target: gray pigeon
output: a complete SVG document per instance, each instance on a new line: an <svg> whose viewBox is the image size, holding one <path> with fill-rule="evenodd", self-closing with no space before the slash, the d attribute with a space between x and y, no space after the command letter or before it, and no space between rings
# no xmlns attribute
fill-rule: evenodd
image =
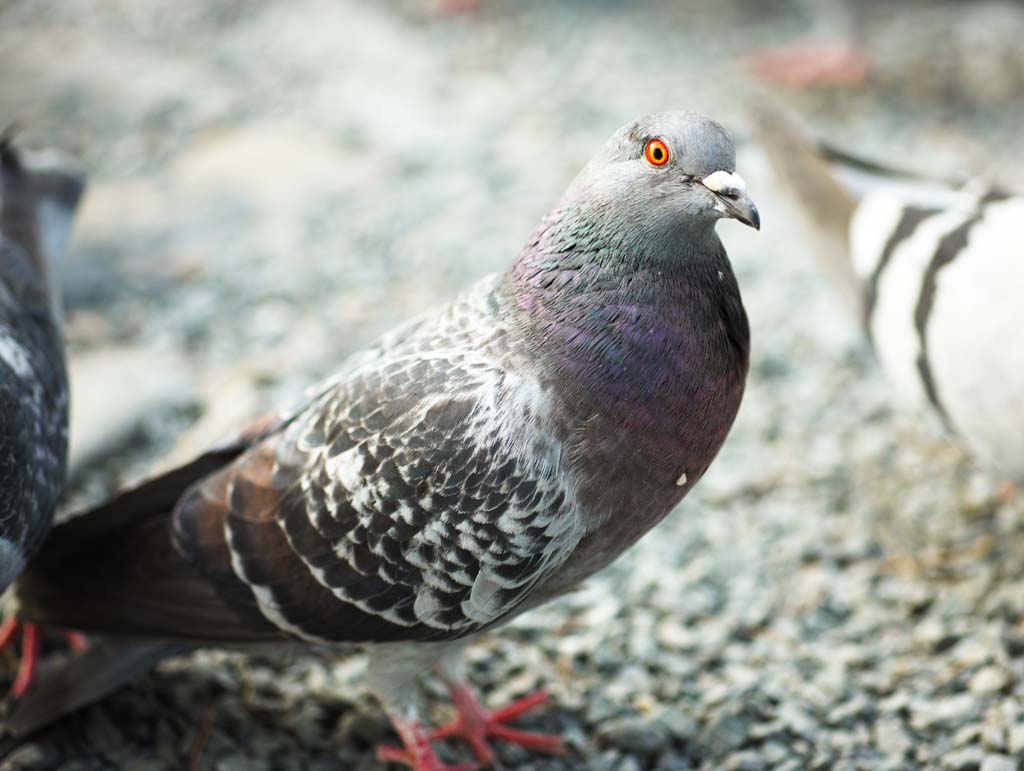
<svg viewBox="0 0 1024 771"><path fill-rule="evenodd" d="M425 771L442 768L429 742L449 735L468 739L482 763L492 759L488 738L513 741L538 750L558 751L560 740L512 730L504 722L542 701L536 695L494 714L486 713L467 686L459 660L465 642L572 588L609 563L662 519L703 476L730 429L741 401L748 367L749 329L736 281L714 224L723 217L759 227L758 214L735 170L734 144L719 124L699 115L673 111L642 118L617 131L542 222L508 271L486 278L441 309L406 323L345 363L334 377L312 390L298 407L257 421L234 441L61 526L16 586L21 618L107 637L19 702L8 728L22 735L109 690L161 656L190 646L300 641L369 651L368 683L386 708L405 749L382 748L380 757ZM450 685L460 719L432 735L421 726L415 680L434 667Z"/></svg>
<svg viewBox="0 0 1024 771"><path fill-rule="evenodd" d="M1022 318L1020 298L1024 295L1024 198L988 181L961 182L928 177L884 167L812 141L790 116L760 102L754 109L759 135L782 182L793 198L815 240L816 254L864 328L882 367L907 404L929 409L984 462L1016 482L1024 481L1024 348L1019 342Z"/></svg>
<svg viewBox="0 0 1024 771"><path fill-rule="evenodd" d="M13 148L10 133L0 134L0 592L5 591L39 547L49 530L65 476L68 421L68 394L62 339L59 327L60 308L59 291L53 275L70 233L74 212L83 190L83 179L67 161L50 152L24 157ZM27 626L21 671L14 684L19 693L31 677L38 651L39 635ZM0 648L12 638L19 626L13 618L0 625Z"/></svg>
<svg viewBox="0 0 1024 771"><path fill-rule="evenodd" d="M0 592L6 589L40 545L48 531L64 479L68 416L68 401L62 339L59 328L59 294L51 276L69 235L72 217L82 190L82 178L45 156L37 156L32 164L19 156L6 134L0 137Z"/></svg>

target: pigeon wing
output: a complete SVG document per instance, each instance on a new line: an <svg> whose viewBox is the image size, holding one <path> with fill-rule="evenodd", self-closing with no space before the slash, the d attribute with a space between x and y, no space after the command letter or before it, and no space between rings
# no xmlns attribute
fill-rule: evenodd
<svg viewBox="0 0 1024 771"><path fill-rule="evenodd" d="M293 424L190 490L174 513L174 544L216 584L243 598L283 632L310 640L355 642L459 637L495 623L517 607L541 578L568 556L579 537L558 462L557 445L537 432L537 400L528 381L500 369L484 357L457 352L388 358L335 386Z"/></svg>

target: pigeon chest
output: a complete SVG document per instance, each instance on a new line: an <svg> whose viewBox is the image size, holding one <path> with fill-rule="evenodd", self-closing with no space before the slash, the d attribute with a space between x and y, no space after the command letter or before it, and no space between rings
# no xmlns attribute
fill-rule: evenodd
<svg viewBox="0 0 1024 771"><path fill-rule="evenodd" d="M675 305L656 311L629 305L607 313L602 326L594 327L585 356L574 357L561 368L564 391L573 395L567 402L573 429L574 453L588 486L606 491L622 499L653 495L674 503L702 476L724 440L740 406L747 368L746 323L737 299L734 309L716 307L716 298L700 298L702 307Z"/></svg>

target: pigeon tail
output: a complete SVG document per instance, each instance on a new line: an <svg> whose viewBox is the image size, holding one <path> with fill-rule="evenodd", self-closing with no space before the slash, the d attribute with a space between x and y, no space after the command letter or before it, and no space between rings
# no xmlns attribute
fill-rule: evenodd
<svg viewBox="0 0 1024 771"><path fill-rule="evenodd" d="M169 626L179 630L181 638L202 637L205 608L216 614L223 610L224 600L208 587L201 574L173 551L168 533L171 512L179 496L195 481L228 463L245 448L241 445L230 445L203 455L195 461L122 494L95 510L76 516L54 528L43 549L29 564L14 586L18 618L23 621L96 634L142 637L166 637ZM240 639L251 639L254 634L241 622L236 631ZM195 591L190 602L179 602L177 597L189 595L189 587Z"/></svg>
<svg viewBox="0 0 1024 771"><path fill-rule="evenodd" d="M95 509L72 517L54 528L41 551L32 559L13 587L17 617L23 621L94 634L156 639L209 640L211 636L229 642L250 642L280 637L279 630L257 616L249 617L206 579L205 575L174 548L170 535L172 513L184 493L198 481L230 464L254 444L286 424L291 417L270 413L256 420L236 436L186 464L121 493Z"/></svg>
<svg viewBox="0 0 1024 771"><path fill-rule="evenodd" d="M21 248L39 271L46 272L38 237L39 229L33 186L30 175L25 168L20 155L13 145L15 126L10 126L0 133L0 230L6 238Z"/></svg>
<svg viewBox="0 0 1024 771"><path fill-rule="evenodd" d="M48 288L51 303L55 316L60 316L60 294L49 278L55 273L70 236L75 214L85 188L85 175L76 162L54 149L30 153L16 150L13 143L16 127L12 125L0 132L0 229L4 236L22 249Z"/></svg>
<svg viewBox="0 0 1024 771"><path fill-rule="evenodd" d="M191 648L187 644L158 642L143 642L123 640L101 640L94 642L82 653L42 674L28 693L15 702L3 726L8 733L16 737L23 737L40 730L67 714L96 701L128 682L144 674L163 658L187 652Z"/></svg>
<svg viewBox="0 0 1024 771"><path fill-rule="evenodd" d="M757 133L784 192L794 201L806 229L813 238L812 245L830 280L838 289L858 319L863 319L865 296L850 249L850 233L855 214L865 197L879 190L895 191L901 198L922 208L941 209L956 205L968 180L964 178L945 177L906 170L865 159L813 138L794 116L763 98L751 100L749 111Z"/></svg>
<svg viewBox="0 0 1024 771"><path fill-rule="evenodd" d="M860 316L862 302L848 244L848 231L858 200L857 193L842 181L827 157L791 115L762 99L752 102L749 110L758 136L781 185L803 216L804 225L814 238L813 244L817 257L821 260L829 278L837 287L846 301L850 311Z"/></svg>

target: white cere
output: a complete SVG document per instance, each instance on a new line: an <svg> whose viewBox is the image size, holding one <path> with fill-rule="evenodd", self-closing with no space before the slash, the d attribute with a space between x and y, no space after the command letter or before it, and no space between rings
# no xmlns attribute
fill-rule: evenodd
<svg viewBox="0 0 1024 771"><path fill-rule="evenodd" d="M745 182L737 173L720 170L714 172L703 179L702 184L713 192L722 194L735 195L745 192L746 187Z"/></svg>

